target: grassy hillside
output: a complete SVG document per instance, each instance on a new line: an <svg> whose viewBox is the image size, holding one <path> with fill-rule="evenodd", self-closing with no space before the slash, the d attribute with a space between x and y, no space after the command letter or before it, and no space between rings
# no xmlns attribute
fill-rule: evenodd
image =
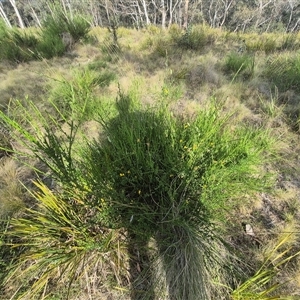
<svg viewBox="0 0 300 300"><path fill-rule="evenodd" d="M299 157L300 87L300 34L244 34L232 33L197 25L185 32L173 25L167 32L153 26L140 31L123 28L116 30L117 38L105 28L92 28L87 38L68 46L60 57L46 59L36 55L25 61L3 58L0 64L0 103L2 112L0 127L0 214L1 218L0 255L1 299L119 299L300 299L299 225L300 165Z"/></svg>

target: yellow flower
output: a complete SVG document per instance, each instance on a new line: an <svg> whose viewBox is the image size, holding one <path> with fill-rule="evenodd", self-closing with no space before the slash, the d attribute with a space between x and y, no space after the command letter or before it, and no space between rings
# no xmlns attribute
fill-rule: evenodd
<svg viewBox="0 0 300 300"><path fill-rule="evenodd" d="M127 172L129 175L131 173L129 169Z"/></svg>
<svg viewBox="0 0 300 300"><path fill-rule="evenodd" d="M120 177L122 177L126 175L124 173L120 173Z"/></svg>
<svg viewBox="0 0 300 300"><path fill-rule="evenodd" d="M141 190L138 190L138 194L140 195L141 194Z"/></svg>

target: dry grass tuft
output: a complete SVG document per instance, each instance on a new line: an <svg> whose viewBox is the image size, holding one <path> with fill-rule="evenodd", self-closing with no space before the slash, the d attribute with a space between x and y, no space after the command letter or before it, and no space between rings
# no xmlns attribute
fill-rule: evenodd
<svg viewBox="0 0 300 300"><path fill-rule="evenodd" d="M18 166L17 162L11 158L5 158L0 161L0 219L8 217L21 210L25 206L24 201L24 189L20 181L23 178L24 174L22 167Z"/></svg>

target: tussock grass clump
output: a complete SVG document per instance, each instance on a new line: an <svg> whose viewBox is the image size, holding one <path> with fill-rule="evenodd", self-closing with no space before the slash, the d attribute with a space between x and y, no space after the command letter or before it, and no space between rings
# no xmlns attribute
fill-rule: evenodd
<svg viewBox="0 0 300 300"><path fill-rule="evenodd" d="M240 76L245 79L249 79L249 77L253 76L254 72L255 60L254 56L249 54L241 54L234 52L232 52L225 58L224 67L223 67L225 72L232 75L234 79L238 76Z"/></svg>
<svg viewBox="0 0 300 300"><path fill-rule="evenodd" d="M152 58L156 59L158 57L167 58L170 54L174 52L173 45L173 41L169 35L165 32L161 32L161 34L154 36L151 35L144 40L141 46L141 50L150 50Z"/></svg>
<svg viewBox="0 0 300 300"><path fill-rule="evenodd" d="M91 70L98 71L107 67L107 62L104 61L99 58L98 59L88 64L88 66L87 66L89 70Z"/></svg>
<svg viewBox="0 0 300 300"><path fill-rule="evenodd" d="M65 297L68 297L69 292L72 282L76 282L84 276L94 276L100 285L97 273L103 272L101 280L105 278L105 273L111 276L118 275L120 262L124 263L125 259L119 255L122 248L121 235L117 231L106 228L101 225L101 218L92 221L89 208L84 203L80 194L76 198L74 192L71 199L56 196L43 184L35 183L39 190L32 196L39 201L36 209L27 209L23 217L11 220L10 225L12 229L8 233L10 240L18 240L17 244L12 243L13 247L24 245L26 249L15 263L5 280L6 286L20 299L27 297L38 299L52 294L53 285L57 285L64 290ZM100 269L105 264L105 271ZM100 207L94 209L100 212Z"/></svg>
<svg viewBox="0 0 300 300"><path fill-rule="evenodd" d="M276 35L268 33L266 33L261 35L255 34L247 34L241 35L245 38L244 42L245 41L246 50L253 53L253 52L262 51L268 54L275 52L277 49L277 39Z"/></svg>
<svg viewBox="0 0 300 300"><path fill-rule="evenodd" d="M208 55L203 57L203 59L199 60L198 64L197 65L193 64L190 68L190 69L186 77L186 83L189 87L194 88L198 88L205 83L217 86L222 82L222 78L218 72L218 69L216 61L213 57L212 57Z"/></svg>
<svg viewBox="0 0 300 300"><path fill-rule="evenodd" d="M62 114L66 118L71 117L76 119L87 120L92 118L97 110L97 102L94 90L98 87L104 87L109 85L111 81L115 79L115 74L109 71L95 72L88 66L88 68L82 71L75 70L71 80L62 77L62 78L53 81L54 88L51 89L49 97L59 109L59 114ZM92 68L94 68L94 64Z"/></svg>
<svg viewBox="0 0 300 300"><path fill-rule="evenodd" d="M287 263L299 255L300 252L293 252L289 245L295 238L295 234L292 232L288 232L283 234L276 244L271 247L271 249L267 249L264 254L264 259L260 268L256 271L254 275L242 283L233 291L231 296L233 300L250 300L255 299L259 300L295 299L294 297L284 296L287 292L284 288L285 282L279 283L276 279L283 267L287 265ZM278 294L278 290L283 289L282 293Z"/></svg>
<svg viewBox="0 0 300 300"><path fill-rule="evenodd" d="M287 33L282 37L282 41L280 46L279 49L282 50L293 50L297 49L298 46L299 48L299 38L298 38L296 33Z"/></svg>
<svg viewBox="0 0 300 300"><path fill-rule="evenodd" d="M284 92L290 89L295 90L293 91L300 92L299 80L300 82L300 60L299 55L281 54L280 55L276 55L269 57L268 61L267 61L263 75L275 86L277 87L280 92Z"/></svg>
<svg viewBox="0 0 300 300"><path fill-rule="evenodd" d="M204 48L208 42L211 42L210 38L206 33L205 27L203 26L196 25L194 26L189 26L185 32L180 36L178 37L179 36L173 34L172 37L175 38L175 41L179 47L186 50L190 49L191 50L200 50Z"/></svg>

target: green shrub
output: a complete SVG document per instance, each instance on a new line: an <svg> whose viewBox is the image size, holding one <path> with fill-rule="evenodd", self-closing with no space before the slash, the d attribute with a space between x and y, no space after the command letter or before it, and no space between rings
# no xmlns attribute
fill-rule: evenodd
<svg viewBox="0 0 300 300"><path fill-rule="evenodd" d="M189 300L208 299L212 284L208 275L215 271L214 264L218 259L218 235L222 233L222 224L226 223L232 208L239 205L240 196L264 189L270 183L260 167L271 144L267 131L238 126L234 128L230 118L221 116L217 107L213 105L199 112L195 118L175 117L165 103L155 107L143 108L140 102L120 93L116 106L118 113L112 117L103 110L98 110L103 129L97 140L83 142L75 136L80 124L75 120L68 122L70 128L62 127L53 118L50 123L43 121L44 129L37 125L31 134L1 112L1 117L9 125L22 134L33 153L50 169L60 186L61 195L55 195L38 183L41 192L34 194L40 203L40 208L29 210L26 218L14 220L9 234L20 239L19 244L31 247L20 259L15 272L6 278L14 283L20 269L25 269L29 277L34 278L32 287L24 293L29 296L41 290L57 273L57 268L64 269L63 280L77 280L86 257L91 257L90 263L115 251L118 238L113 234L124 229L130 257L129 267L132 295L137 293L136 289L153 299L156 290L152 288L156 269L152 266L151 252L155 251L160 258L169 295L173 299L185 299ZM150 239L155 239L157 246L149 250ZM137 277L136 258L142 271ZM144 278L142 286L137 284L139 277Z"/></svg>
<svg viewBox="0 0 300 300"><path fill-rule="evenodd" d="M0 25L0 59L5 59L16 62L24 62L39 58L51 58L55 56L62 56L65 52L71 48L73 44L81 39L86 39L90 28L89 22L80 15L76 15L71 18L64 14L59 12L54 16L49 16L44 23L38 38L34 35L18 29L8 29L2 21Z"/></svg>
<svg viewBox="0 0 300 300"><path fill-rule="evenodd" d="M172 39L175 41L181 38L183 30L176 24L172 24L169 29L168 32Z"/></svg>
<svg viewBox="0 0 300 300"><path fill-rule="evenodd" d="M190 49L191 50L201 50L209 41L207 34L206 36L205 28L202 26L189 26L185 32L184 33L184 34L178 37L177 35L173 35L173 38L175 38L175 41L179 47L186 50Z"/></svg>
<svg viewBox="0 0 300 300"><path fill-rule="evenodd" d="M73 38L75 43L79 41L80 40L87 40L88 38L88 34L90 30L90 24L86 18L81 15L75 14L75 15L71 17L62 16L66 24L67 33L68 32L69 32Z"/></svg>
<svg viewBox="0 0 300 300"><path fill-rule="evenodd" d="M72 37L75 43L82 39L88 38L87 37L90 29L90 25L86 19L83 16L76 14L73 16L67 15L64 13L59 11L53 16L49 16L43 25L46 31L47 31L53 35L60 35L66 32L68 32Z"/></svg>
<svg viewBox="0 0 300 300"><path fill-rule="evenodd" d="M64 55L65 51L70 50L73 44L77 42L81 39L87 39L90 27L89 23L80 15L76 15L72 17L68 16L61 12L57 12L54 16L49 16L43 24L42 31L40 37L40 41L37 50L40 56L46 58L50 58L55 56L59 56Z"/></svg>
<svg viewBox="0 0 300 300"><path fill-rule="evenodd" d="M61 56L65 53L66 49L66 47L63 42L60 36L52 33L47 29L43 29L41 34L39 43L37 46L37 52L40 58L44 58L49 59L56 56Z"/></svg>
<svg viewBox="0 0 300 300"><path fill-rule="evenodd" d="M212 248L214 232L210 225L215 222L225 222L227 212L236 205L235 197L252 189L261 188L265 183L255 170L254 166L260 163L259 155L267 148L267 138L263 132L240 128L233 132L226 130L226 119L221 118L215 108L200 112L195 120L178 120L164 108L143 111L131 106L129 98L121 94L118 104L119 115L111 120L103 121L105 139L91 144L89 159L87 172L91 177L85 181L94 184L89 188L95 192L95 199L106 199L110 207L111 223L128 229L137 240L136 244L146 245L149 238L153 237L157 240L159 254L162 258L169 286L169 292L176 299L205 299L205 285L208 285L204 261L208 259L203 252L215 255ZM178 244L183 241L185 246L181 249Z"/></svg>
<svg viewBox="0 0 300 300"><path fill-rule="evenodd" d="M38 39L33 34L22 31L16 28L11 29L1 22L0 27L0 60L6 60L19 63L22 62L26 62L36 58L35 49L38 43Z"/></svg>

